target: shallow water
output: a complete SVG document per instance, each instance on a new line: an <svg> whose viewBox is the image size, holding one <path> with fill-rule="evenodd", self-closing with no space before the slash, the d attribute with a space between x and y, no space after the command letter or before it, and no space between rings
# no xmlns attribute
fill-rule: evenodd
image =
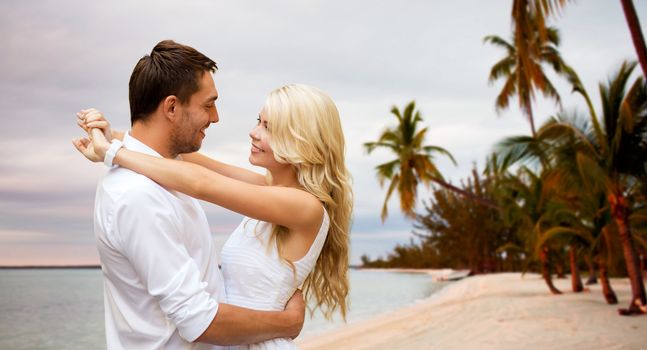
<svg viewBox="0 0 647 350"><path fill-rule="evenodd" d="M105 349L102 283L100 269L1 269L0 274L0 349ZM409 304L426 297L441 288L442 284L433 282L430 276L423 274L407 274L382 271L369 271L351 270L350 277L351 284L349 322L356 321ZM320 313L315 313L315 317L306 319L302 335L315 334L338 326L341 322L338 316L331 322L324 319Z"/></svg>

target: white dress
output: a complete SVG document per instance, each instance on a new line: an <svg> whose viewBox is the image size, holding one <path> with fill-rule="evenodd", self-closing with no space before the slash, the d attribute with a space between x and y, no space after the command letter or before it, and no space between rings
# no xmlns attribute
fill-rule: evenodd
<svg viewBox="0 0 647 350"><path fill-rule="evenodd" d="M329 216L324 208L323 221L315 239L306 255L298 261L293 262L296 269L296 280L292 268L279 257L275 242L268 250L268 243L271 232L271 224L253 219L245 218L229 238L222 249L221 258L221 265L228 303L234 305L257 310L282 311L289 299L313 269L326 239L329 226ZM298 349L290 338L280 338L249 345L229 347L231 349Z"/></svg>

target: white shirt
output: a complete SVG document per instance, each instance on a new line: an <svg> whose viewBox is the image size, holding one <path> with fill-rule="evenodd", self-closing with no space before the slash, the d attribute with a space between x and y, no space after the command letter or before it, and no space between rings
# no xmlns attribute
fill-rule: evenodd
<svg viewBox="0 0 647 350"><path fill-rule="evenodd" d="M167 190L148 178L125 168L116 167L111 169L99 184L96 192L94 230L103 272L106 337L108 349L214 349L212 345L191 342L204 332L216 315L219 302L226 302L222 275L218 267L216 251L204 212L197 200L181 193ZM129 149L159 157L159 154L127 133L124 138L124 146Z"/></svg>

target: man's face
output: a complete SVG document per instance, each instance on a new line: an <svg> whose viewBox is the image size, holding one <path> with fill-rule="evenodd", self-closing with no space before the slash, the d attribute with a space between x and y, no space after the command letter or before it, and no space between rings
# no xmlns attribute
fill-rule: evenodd
<svg viewBox="0 0 647 350"><path fill-rule="evenodd" d="M199 90L192 95L187 103L177 105L177 112L181 114L176 126L171 136L173 150L175 154L195 152L201 148L202 141L205 136L205 130L213 123L218 122L219 118L215 103L218 95L211 73L205 72L202 77Z"/></svg>

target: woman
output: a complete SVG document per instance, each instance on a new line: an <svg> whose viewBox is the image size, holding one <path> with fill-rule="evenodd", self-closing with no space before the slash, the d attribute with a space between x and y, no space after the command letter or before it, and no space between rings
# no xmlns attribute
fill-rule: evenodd
<svg viewBox="0 0 647 350"><path fill-rule="evenodd" d="M166 187L238 212L246 216L223 247L221 263L228 302L235 305L262 310L282 310L297 287L302 286L306 300L312 299L328 319L336 309L345 319L348 288L348 234L352 203L352 195L344 159L344 140L338 112L332 100L318 89L303 85L288 85L273 91L269 94L259 116L257 125L250 133L252 146L249 163L268 169L266 176L222 163L196 153L183 155L183 161L154 157L122 148L117 150L112 162L142 174ZM110 136L109 125L100 113L80 113L80 124L85 129L100 128ZM103 159L111 145L102 133L95 132L91 142L97 157L94 161ZM296 348L290 339L276 339L250 345L254 349L287 349ZM78 149L80 142L89 147L89 140L75 140Z"/></svg>

